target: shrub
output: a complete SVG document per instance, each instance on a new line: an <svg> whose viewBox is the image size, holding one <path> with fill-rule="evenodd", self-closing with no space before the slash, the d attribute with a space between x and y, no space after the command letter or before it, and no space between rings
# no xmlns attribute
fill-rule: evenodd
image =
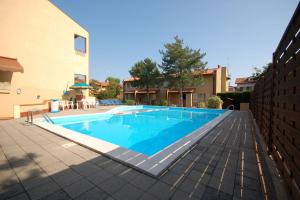
<svg viewBox="0 0 300 200"><path fill-rule="evenodd" d="M239 110L240 108L240 103L249 103L250 101L251 92L247 92L249 91L245 92L234 92L220 93L216 94L223 100L224 104L223 103L223 108L225 108L231 104L233 104L235 108L235 109Z"/></svg>
<svg viewBox="0 0 300 200"><path fill-rule="evenodd" d="M223 108L221 107L223 102L220 97L216 96L213 96L209 98L208 101L208 108Z"/></svg>
<svg viewBox="0 0 300 200"><path fill-rule="evenodd" d="M207 103L205 102L199 102L198 104L198 108L207 108Z"/></svg>
<svg viewBox="0 0 300 200"><path fill-rule="evenodd" d="M160 106L167 106L168 105L168 101L165 99L161 99L159 103Z"/></svg>
<svg viewBox="0 0 300 200"><path fill-rule="evenodd" d="M107 90L106 91L102 91L97 95L97 99L101 99L99 100L106 99L114 99L116 97L114 92Z"/></svg>
<svg viewBox="0 0 300 200"><path fill-rule="evenodd" d="M128 105L135 105L135 100L125 100L125 104Z"/></svg>

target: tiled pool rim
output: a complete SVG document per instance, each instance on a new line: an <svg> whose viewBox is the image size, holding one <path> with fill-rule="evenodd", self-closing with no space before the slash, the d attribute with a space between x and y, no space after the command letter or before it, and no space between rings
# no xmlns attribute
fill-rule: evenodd
<svg viewBox="0 0 300 200"><path fill-rule="evenodd" d="M173 163L183 154L188 150L195 144L211 130L215 127L229 115L231 114L232 110L227 110L221 115L217 117L203 126L188 134L162 150L151 156L144 155L105 141L100 139L94 138L66 128L46 122L41 118L35 120L34 124L44 129L74 142L78 144L100 153L115 160L123 163L142 172L152 176L156 177L160 175Z"/></svg>

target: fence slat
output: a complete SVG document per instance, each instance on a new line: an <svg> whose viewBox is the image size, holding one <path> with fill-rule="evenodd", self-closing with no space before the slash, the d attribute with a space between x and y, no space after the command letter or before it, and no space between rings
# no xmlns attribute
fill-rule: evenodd
<svg viewBox="0 0 300 200"><path fill-rule="evenodd" d="M300 31L300 2L276 50L273 54L273 61L272 65L265 73L261 75L257 81L253 92L251 96L251 101L250 108L257 123L261 133L268 147L268 151L272 154L279 170L282 174L293 197L297 199L300 195L300 108L300 33L296 33Z"/></svg>

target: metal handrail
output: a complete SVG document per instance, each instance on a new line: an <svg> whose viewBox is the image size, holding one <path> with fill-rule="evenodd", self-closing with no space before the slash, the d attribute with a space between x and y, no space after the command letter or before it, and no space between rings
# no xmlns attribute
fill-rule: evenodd
<svg viewBox="0 0 300 200"><path fill-rule="evenodd" d="M42 114L42 115L47 122L54 124L53 120L45 113Z"/></svg>
<svg viewBox="0 0 300 200"><path fill-rule="evenodd" d="M233 104L230 104L229 107L228 105L226 109L228 109L232 108L233 111L235 108Z"/></svg>

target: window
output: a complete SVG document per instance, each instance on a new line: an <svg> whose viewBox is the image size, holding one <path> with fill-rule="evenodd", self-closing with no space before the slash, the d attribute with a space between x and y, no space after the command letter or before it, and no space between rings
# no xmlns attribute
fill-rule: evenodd
<svg viewBox="0 0 300 200"><path fill-rule="evenodd" d="M74 45L75 51L83 53L86 53L86 38L79 35L76 35L75 33L74 38Z"/></svg>
<svg viewBox="0 0 300 200"><path fill-rule="evenodd" d="M86 75L79 74L75 74L74 79L74 84L82 83L86 83Z"/></svg>
<svg viewBox="0 0 300 200"><path fill-rule="evenodd" d="M193 94L193 102L206 102L206 94L204 93L201 93L197 94Z"/></svg>
<svg viewBox="0 0 300 200"><path fill-rule="evenodd" d="M12 75L13 72L5 71L0 71L0 91L10 91L11 87L11 83Z"/></svg>

